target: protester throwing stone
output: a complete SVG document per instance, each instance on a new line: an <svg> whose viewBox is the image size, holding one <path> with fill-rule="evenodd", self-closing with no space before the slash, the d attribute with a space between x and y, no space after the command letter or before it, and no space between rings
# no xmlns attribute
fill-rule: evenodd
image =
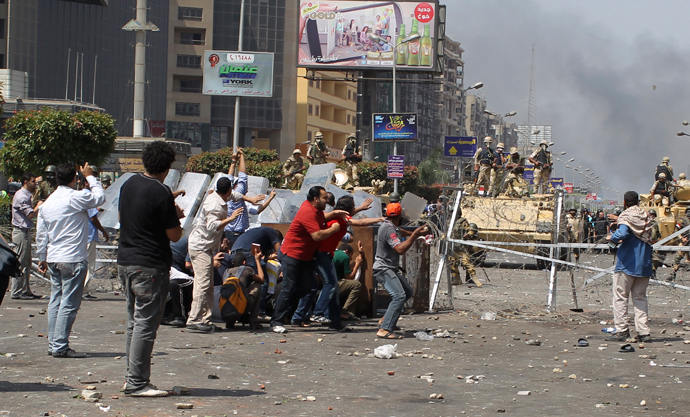
<svg viewBox="0 0 690 417"><path fill-rule="evenodd" d="M385 314L377 334L378 338L391 339L398 339L403 338L393 333L400 315L403 311L405 302L413 296L413 290L410 285L400 271L399 262L400 256L409 250L418 237L426 234L428 230L427 226L418 227L412 232L399 229L402 216L402 206L398 203L389 203L386 208L386 219L379 228L377 239L377 249L373 269L375 278L388 292L392 299ZM401 236L408 236L406 240L402 241Z"/></svg>
<svg viewBox="0 0 690 417"><path fill-rule="evenodd" d="M618 228L616 232L606 237L607 240L620 245L617 252L617 258L613 280L613 310L616 332L607 336L605 340L614 341L626 341L630 336L628 321L628 308L629 300L631 293L634 308L635 324L639 342L646 342L651 341L650 330L648 326L648 307L646 291L652 271L652 222L648 213L639 207L639 195L633 191L629 191L624 194L624 202L625 210L618 218Z"/></svg>

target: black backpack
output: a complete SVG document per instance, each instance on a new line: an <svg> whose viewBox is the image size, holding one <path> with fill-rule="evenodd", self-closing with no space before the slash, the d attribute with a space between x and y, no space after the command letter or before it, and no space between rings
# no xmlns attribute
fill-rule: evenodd
<svg viewBox="0 0 690 417"><path fill-rule="evenodd" d="M4 239L0 239L0 276L13 277L17 276L19 273L21 265L18 256L6 243Z"/></svg>

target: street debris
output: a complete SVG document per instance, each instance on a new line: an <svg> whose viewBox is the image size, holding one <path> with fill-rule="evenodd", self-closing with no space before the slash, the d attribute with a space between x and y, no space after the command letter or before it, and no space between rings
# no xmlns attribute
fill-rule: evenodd
<svg viewBox="0 0 690 417"><path fill-rule="evenodd" d="M383 359L394 359L398 356L396 352L397 348L397 344L394 345L388 344L377 347L374 351L374 355L378 358Z"/></svg>
<svg viewBox="0 0 690 417"><path fill-rule="evenodd" d="M422 331L419 331L413 334L417 338L417 340L424 341L432 341L434 340L434 336Z"/></svg>
<svg viewBox="0 0 690 417"><path fill-rule="evenodd" d="M190 403L176 403L176 408L179 409L193 409L193 407L194 405Z"/></svg>

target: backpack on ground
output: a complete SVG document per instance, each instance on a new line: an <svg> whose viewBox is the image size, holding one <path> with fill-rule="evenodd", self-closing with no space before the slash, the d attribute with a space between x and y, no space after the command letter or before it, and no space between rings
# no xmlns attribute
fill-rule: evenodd
<svg viewBox="0 0 690 417"><path fill-rule="evenodd" d="M222 319L227 323L229 322L233 323L240 320L247 312L247 288L242 284L237 276L233 276L226 272L226 276L220 291L219 307ZM240 266L235 275L242 276L245 266Z"/></svg>

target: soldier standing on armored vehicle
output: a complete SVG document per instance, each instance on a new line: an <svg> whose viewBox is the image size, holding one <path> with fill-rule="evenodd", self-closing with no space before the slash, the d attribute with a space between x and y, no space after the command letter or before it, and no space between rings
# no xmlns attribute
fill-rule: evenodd
<svg viewBox="0 0 690 417"><path fill-rule="evenodd" d="M671 199L671 195L672 191L676 188L682 188L684 187L673 184L667 177L665 173L662 172L658 174L658 178L653 185L650 191L650 198L654 205L668 206L672 203Z"/></svg>
<svg viewBox="0 0 690 417"><path fill-rule="evenodd" d="M471 255L472 248L467 245L454 244L454 253L450 258L449 264L451 268L451 274L453 278L451 285L461 285L462 283L459 273L459 265L465 270L466 282L471 279L477 286L481 286L482 284L477 277ZM469 240L478 240L478 228L476 224L468 222L462 215L461 211L459 211L457 220L454 225L451 237L454 239Z"/></svg>
<svg viewBox="0 0 690 417"><path fill-rule="evenodd" d="M546 192L553 164L552 155L547 149L549 145L545 139L540 142L540 148L536 150L530 155L529 160L534 166L534 177L533 181L535 193L542 194Z"/></svg>
<svg viewBox="0 0 690 417"><path fill-rule="evenodd" d="M308 158L311 164L323 164L327 163L326 157L329 153L328 147L323 141L323 135L320 131L315 133L315 142L311 144L307 154L307 158Z"/></svg>
<svg viewBox="0 0 690 417"><path fill-rule="evenodd" d="M285 162L282 168L282 176L285 178L283 186L284 188L295 189L299 189L305 176L301 173L305 170L303 158L299 149L295 149L292 156Z"/></svg>
<svg viewBox="0 0 690 417"><path fill-rule="evenodd" d="M43 181L40 182L39 186L34 193L33 200L36 202L43 202L54 192L57 187L57 181L56 177L57 169L55 165L50 165L45 168Z"/></svg>
<svg viewBox="0 0 690 417"><path fill-rule="evenodd" d="M501 142L499 142L495 151L494 152L494 164L493 162L490 178L489 195L494 197L498 194L500 185L503 179L503 167L505 163L505 158L503 153L505 145Z"/></svg>
<svg viewBox="0 0 690 417"><path fill-rule="evenodd" d="M362 152L361 147L357 145L356 135L351 133L348 137L348 142L342 153L342 157L346 164L346 172L348 176L348 182L354 186L359 186L359 181L357 169L357 164L362 162Z"/></svg>
<svg viewBox="0 0 690 417"><path fill-rule="evenodd" d="M668 181L673 181L673 168L670 164L670 157L662 157L662 163L656 167L655 176L655 180L659 180L659 174L664 173Z"/></svg>
<svg viewBox="0 0 690 417"><path fill-rule="evenodd" d="M475 189L478 192L479 187L483 185L485 192L484 196L489 196L488 192L490 183L491 170L495 162L495 156L494 151L491 147L492 140L491 136L486 136L484 139L484 147L478 148L474 156L475 170Z"/></svg>

